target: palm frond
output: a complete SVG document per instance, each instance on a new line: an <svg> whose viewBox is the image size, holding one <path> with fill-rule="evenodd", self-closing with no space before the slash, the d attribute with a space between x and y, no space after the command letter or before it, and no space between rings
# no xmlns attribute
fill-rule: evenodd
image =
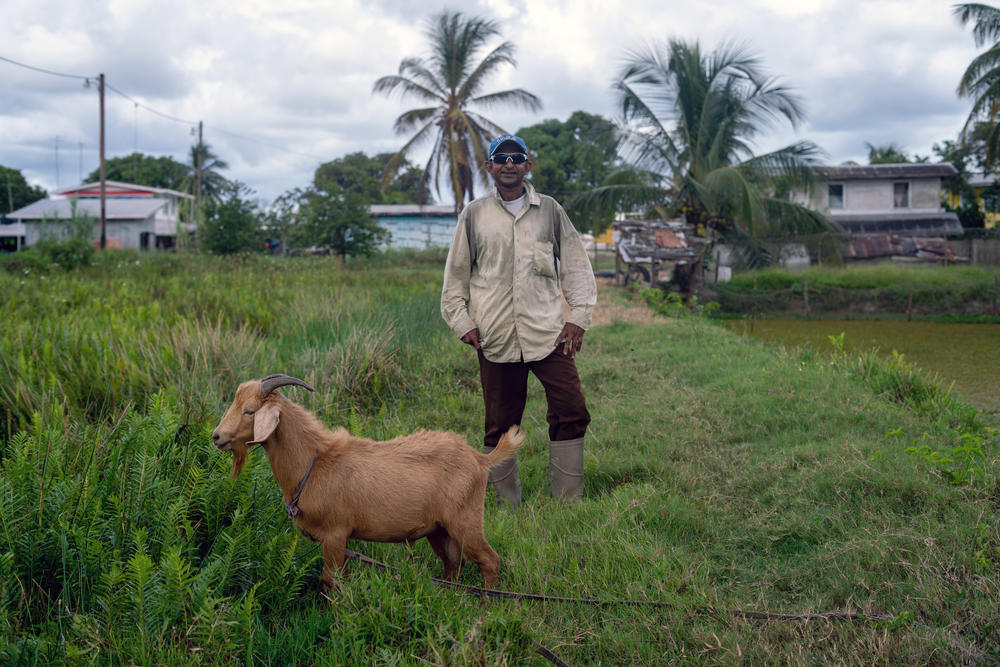
<svg viewBox="0 0 1000 667"><path fill-rule="evenodd" d="M511 89L488 94L471 99L469 102L486 108L491 108L502 105L506 105L520 107L530 111L536 112L541 110L542 106L541 99L529 92L523 89Z"/></svg>
<svg viewBox="0 0 1000 667"><path fill-rule="evenodd" d="M397 134L404 134L422 124L426 124L430 119L439 117L440 111L440 107L424 107L426 108L413 109L403 113L395 120L393 128Z"/></svg>
<svg viewBox="0 0 1000 667"><path fill-rule="evenodd" d="M456 93L458 99L465 100L475 96L482 87L485 78L494 73L499 68L504 65L516 66L516 60L514 56L516 48L512 42L503 42L484 57L474 69L463 80Z"/></svg>
<svg viewBox="0 0 1000 667"><path fill-rule="evenodd" d="M495 21L474 17L466 18L461 13L446 11L432 18L426 34L432 46L432 53L429 59L435 70L441 74L442 82L451 95L457 93L470 70L470 61L489 39L499 34L499 24Z"/></svg>
<svg viewBox="0 0 1000 667"><path fill-rule="evenodd" d="M1000 40L1000 9L992 6L980 3L965 3L954 6L953 13L963 26L974 21L973 35L977 47L989 42Z"/></svg>
<svg viewBox="0 0 1000 667"><path fill-rule="evenodd" d="M437 126L436 122L432 121L427 123L394 155L388 160L383 171L382 182L382 189L384 193L400 168L406 162L409 151L427 139L427 138Z"/></svg>
<svg viewBox="0 0 1000 667"><path fill-rule="evenodd" d="M443 97L434 91L411 80L398 75L391 75L379 78L373 85L373 93L381 93L389 96L398 91L401 98L408 96L413 96L423 101L445 102Z"/></svg>

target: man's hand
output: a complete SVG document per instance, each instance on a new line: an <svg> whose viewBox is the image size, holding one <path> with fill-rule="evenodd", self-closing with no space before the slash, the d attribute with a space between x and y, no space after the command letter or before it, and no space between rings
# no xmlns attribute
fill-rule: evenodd
<svg viewBox="0 0 1000 667"><path fill-rule="evenodd" d="M461 341L471 346L477 350L481 349L481 342L478 328L474 328L461 337Z"/></svg>
<svg viewBox="0 0 1000 667"><path fill-rule="evenodd" d="M562 346L562 353L575 359L575 355L582 347L582 340L584 333L584 329L574 324L567 322L556 340L555 348Z"/></svg>

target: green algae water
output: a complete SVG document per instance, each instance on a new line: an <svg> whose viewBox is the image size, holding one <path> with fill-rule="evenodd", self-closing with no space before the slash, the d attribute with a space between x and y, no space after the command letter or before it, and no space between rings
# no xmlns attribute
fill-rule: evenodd
<svg viewBox="0 0 1000 667"><path fill-rule="evenodd" d="M829 336L837 336L844 331L844 350L850 353L861 353L876 347L888 357L895 348L907 361L938 378L946 385L950 384L968 400L988 412L1000 417L1000 324L968 324L900 321L824 320L743 319L726 321L726 325L730 330L769 342L792 347L807 345L818 351L833 349Z"/></svg>

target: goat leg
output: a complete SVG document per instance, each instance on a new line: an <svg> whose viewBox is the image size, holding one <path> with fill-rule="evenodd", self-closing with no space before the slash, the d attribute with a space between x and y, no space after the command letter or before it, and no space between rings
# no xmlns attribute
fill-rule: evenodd
<svg viewBox="0 0 1000 667"><path fill-rule="evenodd" d="M426 536L435 553L443 562L445 578L449 580L457 580L461 570L462 562L460 551L457 544L450 536L442 526Z"/></svg>
<svg viewBox="0 0 1000 667"><path fill-rule="evenodd" d="M344 569L346 564L346 553L347 535L331 535L321 540L324 564L321 581L322 587L328 591L334 591L337 586L335 577L339 575Z"/></svg>

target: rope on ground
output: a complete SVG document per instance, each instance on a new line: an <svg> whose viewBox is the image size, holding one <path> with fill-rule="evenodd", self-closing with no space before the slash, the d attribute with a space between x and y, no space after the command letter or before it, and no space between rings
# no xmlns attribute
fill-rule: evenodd
<svg viewBox="0 0 1000 667"><path fill-rule="evenodd" d="M607 600L588 598L575 598L552 596L484 588L432 577L432 581L440 585L472 594L490 598L523 600L558 603L584 604L594 606L628 606L672 609L677 606L667 602L650 600L617 599ZM859 621L869 621L888 622L895 618L890 615L832 611L819 613L791 614L734 609L724 612L734 616L764 620L798 621L803 620L836 619ZM348 549L346 553L347 557L383 569L396 571L396 568ZM709 607L697 609L699 613L719 615L719 611Z"/></svg>
<svg viewBox="0 0 1000 667"><path fill-rule="evenodd" d="M677 606L663 601L623 599L606 600L590 598L570 598L484 588L431 577L434 583L467 593L489 598L526 600L541 602L584 604L595 606L626 606L673 609ZM697 607L693 610L699 614L717 616L724 614L743 618L770 621L844 620L854 622L890 622L897 619L893 615L835 611L795 614L736 609L720 610L710 607ZM949 646L964 656L970 665L976 665L980 657L976 652L960 644L950 632L945 638ZM347 548L345 557L382 569L398 572L398 568L385 564ZM536 653L557 665L568 665L551 650L535 641ZM922 623L911 620L910 626L930 628Z"/></svg>

